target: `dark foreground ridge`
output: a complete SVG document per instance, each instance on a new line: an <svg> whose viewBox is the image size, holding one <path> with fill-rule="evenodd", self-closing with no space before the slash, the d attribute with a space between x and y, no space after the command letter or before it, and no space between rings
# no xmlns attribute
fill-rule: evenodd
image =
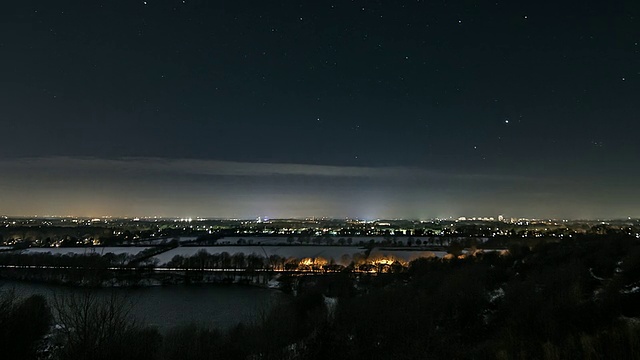
<svg viewBox="0 0 640 360"><path fill-rule="evenodd" d="M165 333L130 320L126 301L116 297L98 302L89 287L83 296L59 297L50 302L39 296L22 299L4 291L0 311L0 346L5 359L49 358L54 359L455 359L547 359L592 358L638 359L640 352L640 241L632 236L585 235L574 239L513 241L507 253L487 252L465 257L422 258L411 261L404 270L354 276L347 272L302 277L296 289L297 294L249 324L241 324L227 331L193 325L175 328Z"/></svg>

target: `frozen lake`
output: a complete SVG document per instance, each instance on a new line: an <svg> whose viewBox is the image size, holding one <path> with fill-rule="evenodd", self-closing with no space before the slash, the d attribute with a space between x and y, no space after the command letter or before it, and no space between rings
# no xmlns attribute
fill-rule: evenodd
<svg viewBox="0 0 640 360"><path fill-rule="evenodd" d="M158 327L160 331L165 331L174 326L185 325L193 323L225 329L235 326L240 322L248 323L254 321L261 312L266 311L275 304L286 299L287 295L277 290L273 290L247 286L223 285L175 285L135 288L109 288L91 289L100 298L108 298L113 292L127 298L132 307L132 317L149 325ZM12 281L0 281L0 291L14 289L18 296L29 296L35 294L40 294L51 300L54 296L79 295L88 290L84 288Z"/></svg>

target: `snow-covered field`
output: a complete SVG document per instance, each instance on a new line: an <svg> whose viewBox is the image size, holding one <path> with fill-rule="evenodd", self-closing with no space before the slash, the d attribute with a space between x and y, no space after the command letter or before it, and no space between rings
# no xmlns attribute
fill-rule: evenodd
<svg viewBox="0 0 640 360"><path fill-rule="evenodd" d="M228 244L233 245L238 244L238 241L242 239L248 244L257 244L268 245L287 244L287 237L265 237L261 236L257 237L249 237L235 236L233 237L225 237L218 240L218 244ZM294 239L298 239L295 236Z"/></svg>
<svg viewBox="0 0 640 360"><path fill-rule="evenodd" d="M50 253L54 255L72 254L79 255L85 255L96 254L103 255L108 253L121 254L125 253L131 255L135 255L149 247L64 247L60 248L53 247L49 248L30 248L21 251L26 254L46 253Z"/></svg>
<svg viewBox="0 0 640 360"><path fill-rule="evenodd" d="M173 240L177 240L181 243L192 241L197 239L199 237L193 236L183 236L181 237L173 237L151 238L147 238L139 240L135 243L141 246L158 245L162 245L170 242Z"/></svg>

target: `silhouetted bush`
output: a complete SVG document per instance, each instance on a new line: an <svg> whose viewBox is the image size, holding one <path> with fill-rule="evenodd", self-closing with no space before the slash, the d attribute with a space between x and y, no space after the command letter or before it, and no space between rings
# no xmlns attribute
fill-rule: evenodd
<svg viewBox="0 0 640 360"><path fill-rule="evenodd" d="M38 346L44 336L48 333L51 322L51 313L46 301L42 296L34 295L23 299L19 298L11 291L5 291L0 294L0 353L3 359L33 359L37 358Z"/></svg>

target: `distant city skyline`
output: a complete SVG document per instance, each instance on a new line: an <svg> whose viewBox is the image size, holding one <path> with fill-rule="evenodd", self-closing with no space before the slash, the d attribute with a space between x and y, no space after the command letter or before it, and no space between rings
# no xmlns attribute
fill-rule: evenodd
<svg viewBox="0 0 640 360"><path fill-rule="evenodd" d="M640 217L640 140L640 101L640 1L489 2L253 1L52 1L36 0L3 4L0 37L0 130L0 213L11 215L53 214L86 216L271 217L438 218L505 213L515 217L610 218Z"/></svg>

